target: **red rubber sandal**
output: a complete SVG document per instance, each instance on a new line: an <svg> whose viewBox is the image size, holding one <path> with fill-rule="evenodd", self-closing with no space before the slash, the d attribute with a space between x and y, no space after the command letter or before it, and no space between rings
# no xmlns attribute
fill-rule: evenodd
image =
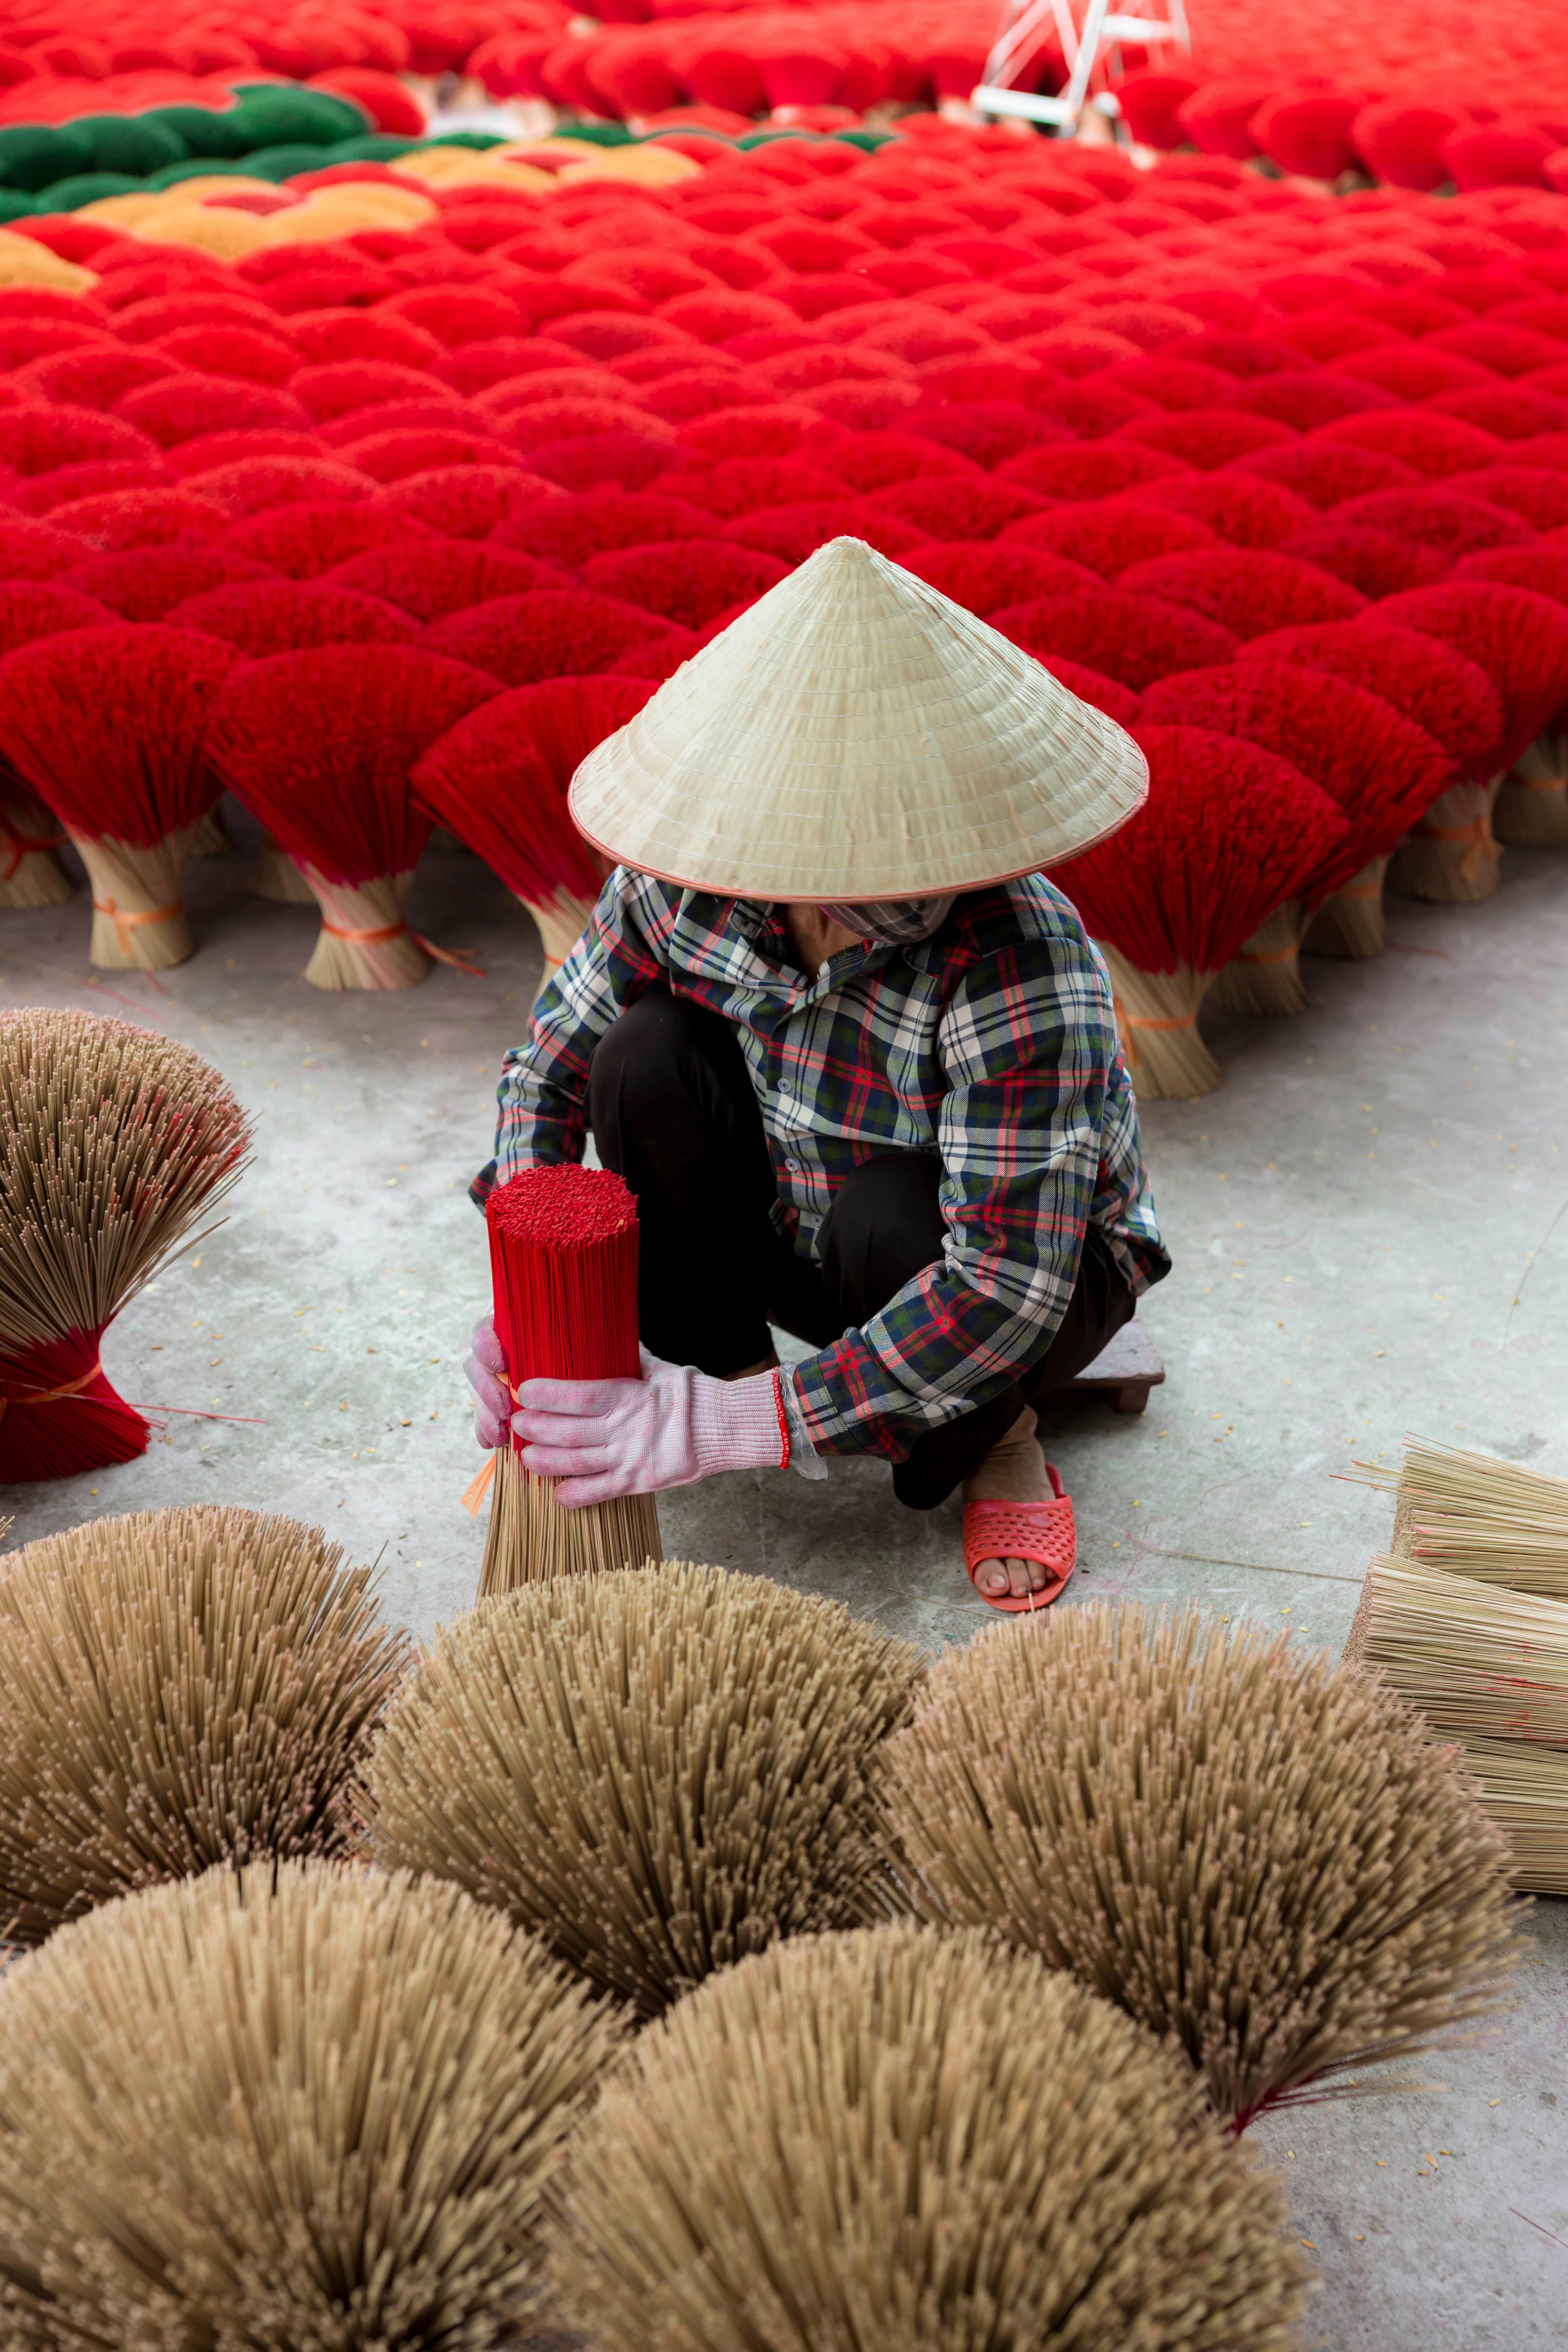
<svg viewBox="0 0 1568 2352"><path fill-rule="evenodd" d="M1037 1563L1047 1570L1047 1581L1040 1591L1025 1595L994 1596L975 1589L985 1604L1005 1613L1035 1612L1058 1599L1076 1567L1076 1530L1072 1505L1055 1465L1047 1465L1054 1499L1029 1504L981 1498L965 1506L963 1515L965 1568L973 1585L978 1567L988 1560L1016 1558Z"/></svg>

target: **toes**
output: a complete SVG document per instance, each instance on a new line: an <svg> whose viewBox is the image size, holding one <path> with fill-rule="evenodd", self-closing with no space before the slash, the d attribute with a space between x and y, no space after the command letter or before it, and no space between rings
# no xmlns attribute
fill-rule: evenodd
<svg viewBox="0 0 1568 2352"><path fill-rule="evenodd" d="M976 1570L974 1580L977 1589L990 1598L1012 1597L1024 1598L1043 1589L1047 1580L1045 1569L1039 1563L1010 1558L984 1563Z"/></svg>

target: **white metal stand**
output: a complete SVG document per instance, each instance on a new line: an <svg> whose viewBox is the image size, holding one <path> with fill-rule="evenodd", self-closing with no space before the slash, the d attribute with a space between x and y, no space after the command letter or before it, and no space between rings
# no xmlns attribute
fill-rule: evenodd
<svg viewBox="0 0 1568 2352"><path fill-rule="evenodd" d="M1188 55L1192 47L1184 0L1160 0L1164 14L1146 16L1136 13L1141 0L1128 0L1128 7L1112 12L1110 0L1089 0L1080 35L1075 24L1071 0L1006 0L1002 26L971 102L977 113L1026 119L1072 133L1086 106L1089 84L1097 66L1112 50L1134 44L1146 47L1168 42ZM1070 75L1067 88L1058 98L1047 97L1012 88L1012 79L1048 26L1055 28ZM1116 111L1113 100L1105 110Z"/></svg>

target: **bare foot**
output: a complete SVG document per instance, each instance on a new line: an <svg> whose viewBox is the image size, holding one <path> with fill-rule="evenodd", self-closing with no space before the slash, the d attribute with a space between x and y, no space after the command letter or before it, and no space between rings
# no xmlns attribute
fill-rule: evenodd
<svg viewBox="0 0 1568 2352"><path fill-rule="evenodd" d="M1026 1407L1009 1430L963 1483L963 1501L994 1500L1019 1502L1048 1501L1052 1495L1043 1454L1036 1437L1037 1417L1033 1409ZM989 1597L1025 1596L1044 1587L1049 1571L1039 1562L1008 1558L984 1561L976 1567L973 1580L977 1589Z"/></svg>

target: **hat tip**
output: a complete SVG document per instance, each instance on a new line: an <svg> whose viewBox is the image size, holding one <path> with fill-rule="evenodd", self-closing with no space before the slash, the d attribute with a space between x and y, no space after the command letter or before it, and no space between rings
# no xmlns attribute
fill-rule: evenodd
<svg viewBox="0 0 1568 2352"><path fill-rule="evenodd" d="M828 563L851 563L882 565L888 562L868 542L855 535L846 533L837 535L821 543L799 569L823 568Z"/></svg>

